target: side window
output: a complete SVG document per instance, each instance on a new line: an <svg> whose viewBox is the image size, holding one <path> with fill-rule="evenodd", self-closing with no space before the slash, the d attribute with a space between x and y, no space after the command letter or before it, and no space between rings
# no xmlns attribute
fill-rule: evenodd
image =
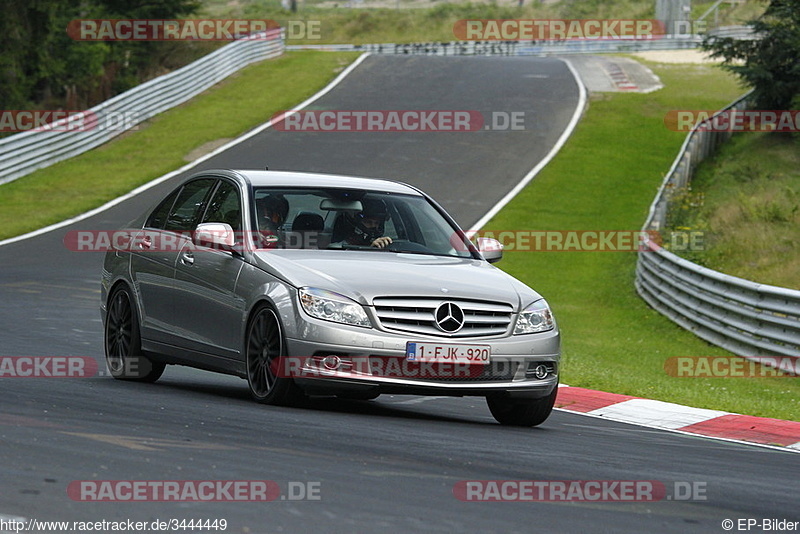
<svg viewBox="0 0 800 534"><path fill-rule="evenodd" d="M216 179L200 179L188 183L182 189L169 213L164 229L176 232L188 232L193 231L196 226L205 199L208 195L212 187L216 183Z"/></svg>
<svg viewBox="0 0 800 534"><path fill-rule="evenodd" d="M232 227L234 231L241 231L241 204L237 187L229 182L225 181L221 181L220 185L216 190L211 199L206 210L205 214L200 222L220 222L227 223Z"/></svg>
<svg viewBox="0 0 800 534"><path fill-rule="evenodd" d="M153 211L147 220L145 226L149 228L163 229L169 213L176 199L182 188L179 187L160 203L157 208Z"/></svg>

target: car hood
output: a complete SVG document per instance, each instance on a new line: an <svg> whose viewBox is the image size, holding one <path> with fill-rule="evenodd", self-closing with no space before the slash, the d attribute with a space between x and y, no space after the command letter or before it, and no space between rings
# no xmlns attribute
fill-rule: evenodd
<svg viewBox="0 0 800 534"><path fill-rule="evenodd" d="M365 305L372 305L373 298L388 296L440 296L446 298L466 298L508 303L517 309L541 298L537 293L504 272L481 260L379 251L270 250L258 252L254 255L257 265L266 271L279 277L296 287L314 287L340 293Z"/></svg>

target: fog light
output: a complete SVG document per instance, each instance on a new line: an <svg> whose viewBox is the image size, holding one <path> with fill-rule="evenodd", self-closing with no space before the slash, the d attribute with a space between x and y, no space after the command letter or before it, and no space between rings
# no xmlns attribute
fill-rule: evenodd
<svg viewBox="0 0 800 534"><path fill-rule="evenodd" d="M341 364L341 359L337 356L326 356L322 361L323 366L327 369L332 370L337 370Z"/></svg>
<svg viewBox="0 0 800 534"><path fill-rule="evenodd" d="M549 370L547 366L543 364L539 364L541 365L536 366L534 370L534 377L538 379L542 379L546 378L549 373Z"/></svg>
<svg viewBox="0 0 800 534"><path fill-rule="evenodd" d="M526 377L533 378L541 380L546 378L550 375L555 373L555 368L553 364L549 363L539 363L531 362L528 367L526 371Z"/></svg>

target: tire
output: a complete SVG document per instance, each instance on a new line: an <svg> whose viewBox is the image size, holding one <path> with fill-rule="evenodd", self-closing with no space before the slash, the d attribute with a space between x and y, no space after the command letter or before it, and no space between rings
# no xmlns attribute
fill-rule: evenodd
<svg viewBox="0 0 800 534"><path fill-rule="evenodd" d="M499 395L495 396L487 396L487 404L494 418L502 425L531 427L542 424L551 414L558 392L557 385L550 395L537 399L513 400L507 397Z"/></svg>
<svg viewBox="0 0 800 534"><path fill-rule="evenodd" d="M112 292L108 302L107 311L104 329L104 342L106 362L111 374L115 379L145 382L154 382L159 379L165 368L165 364L154 361L143 354L141 348L141 341L137 310L135 304L127 287L121 286Z"/></svg>
<svg viewBox="0 0 800 534"><path fill-rule="evenodd" d="M246 367L247 380L251 395L255 401L265 404L288 406L299 404L306 397L301 389L297 386L292 378L279 376L276 372L276 359L285 355L285 346L282 326L275 311L267 305L263 305L254 312L248 324L245 341Z"/></svg>

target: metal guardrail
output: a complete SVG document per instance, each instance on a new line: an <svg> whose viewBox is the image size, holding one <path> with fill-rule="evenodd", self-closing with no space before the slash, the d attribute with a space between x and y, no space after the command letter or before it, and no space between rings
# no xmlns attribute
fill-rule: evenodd
<svg viewBox="0 0 800 534"><path fill-rule="evenodd" d="M703 35L687 34L670 35L652 39L638 38L593 40L509 41L461 41L439 42L358 44L287 45L286 50L356 51L377 54L402 55L430 55L453 56L492 55L521 56L532 55L603 53L626 53L646 51L695 49L703 42ZM759 38L749 26L727 26L708 31L708 35L741 39Z"/></svg>
<svg viewBox="0 0 800 534"><path fill-rule="evenodd" d="M182 68L144 83L104 102L84 113L87 118L86 128L71 130L60 123L54 123L54 129L24 132L0 139L0 185L12 181L40 169L95 148L159 113L181 104L244 67L254 62L281 55L284 49L283 34L277 30L273 30L258 38L248 38L235 41Z"/></svg>
<svg viewBox="0 0 800 534"><path fill-rule="evenodd" d="M476 42L462 41L403 44L329 45L303 45L285 46L282 34L276 32L268 39L243 39L232 43L178 70L140 85L85 112L88 127L81 130L64 128L57 130L66 121L58 122L52 130L28 131L0 139L0 185L94 148L155 115L186 101L250 63L279 55L285 50L298 50L359 51L380 54L423 55L535 55L651 51L695 48L702 40L698 35L672 36L661 39L628 39L593 41L547 41L536 43L509 41Z"/></svg>
<svg viewBox="0 0 800 534"><path fill-rule="evenodd" d="M248 39L234 42L185 67L145 83L102 103L90 110L98 119L97 127L81 131L34 131L21 133L0 140L0 185L101 145L133 126L194 96L250 63L279 55L286 49L352 50L379 53L451 55L535 55L545 53L575 53L608 51L615 47L631 47L635 50L649 49L694 48L699 39L591 43L581 42L546 43L538 46L516 43L432 43L416 44L284 46L282 34L275 32L274 38L263 40ZM800 357L800 291L759 284L717 272L685 260L650 242L648 250L640 252L636 272L636 288L641 297L655 309L698 336L744 357L773 356ZM651 206L644 230L660 230L665 224L671 193L688 184L696 164L714 151L731 134L696 129L688 134L679 154ZM105 128L108 117L125 116L124 129ZM745 101L743 97L726 109L743 109ZM632 48L617 48L619 52Z"/></svg>
<svg viewBox="0 0 800 534"><path fill-rule="evenodd" d="M707 32L707 35L711 37L722 38L731 38L741 40L749 40L762 38L751 26L744 26L740 25L738 26L722 26L712 29Z"/></svg>
<svg viewBox="0 0 800 534"><path fill-rule="evenodd" d="M737 355L756 360L760 357L779 357L773 362L782 369L792 372L796 367L796 358L800 358L800 291L757 283L718 272L690 262L650 242L646 250L639 252L635 284L638 294L653 308L696 335ZM658 231L664 228L671 198L677 192L688 185L696 165L714 152L719 145L731 136L731 132L716 132L705 130L700 126L689 133L671 169L665 178L651 207L643 231ZM723 110L744 110L749 95L746 95Z"/></svg>
<svg viewBox="0 0 800 534"><path fill-rule="evenodd" d="M463 41L408 43L386 43L357 45L351 44L305 45L287 45L286 50L358 51L376 54L409 55L467 56L480 55L519 56L559 54L602 53L623 53L656 50L694 49L701 43L702 39L699 35L687 35L676 37L669 37L658 39L574 40L529 42L523 41Z"/></svg>

